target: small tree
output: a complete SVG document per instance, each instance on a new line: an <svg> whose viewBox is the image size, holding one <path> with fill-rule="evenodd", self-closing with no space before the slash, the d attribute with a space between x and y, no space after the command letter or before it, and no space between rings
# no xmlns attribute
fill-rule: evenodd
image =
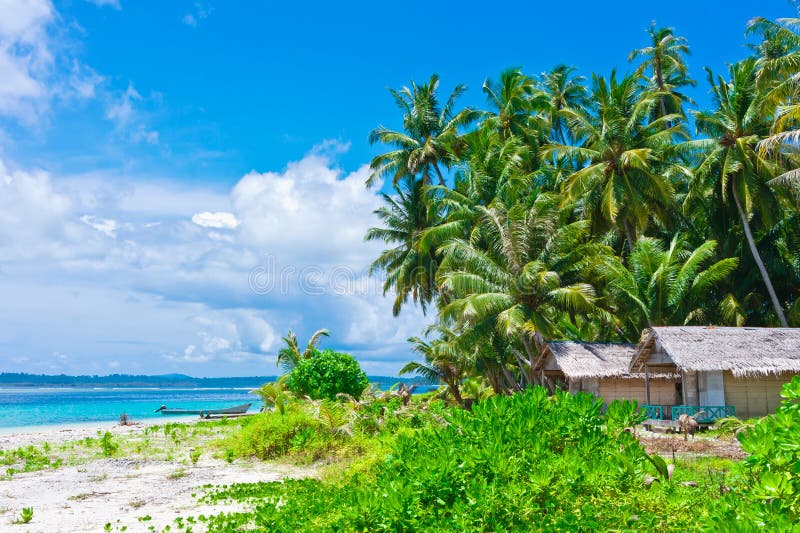
<svg viewBox="0 0 800 533"><path fill-rule="evenodd" d="M368 384L368 378L354 358L347 354L330 350L318 351L308 358L300 360L291 373L286 386L298 396L306 395L314 399L327 399L336 400L337 394L344 393L358 399Z"/></svg>

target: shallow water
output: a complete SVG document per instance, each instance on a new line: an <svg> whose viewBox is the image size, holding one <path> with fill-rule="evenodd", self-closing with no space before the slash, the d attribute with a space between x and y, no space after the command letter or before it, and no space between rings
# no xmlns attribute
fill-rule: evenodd
<svg viewBox="0 0 800 533"><path fill-rule="evenodd" d="M252 402L251 412L257 412L261 406L259 398L248 392L261 384L255 382L252 387L234 388L92 388L52 387L0 388L0 428L21 428L31 426L46 426L92 422L116 422L122 413L127 414L133 421L154 418L162 418L166 420L176 420L197 415L163 415L153 412L162 405L170 407L196 410L227 407ZM371 378L384 391L399 380L395 378ZM415 392L420 393L435 387L421 385Z"/></svg>
<svg viewBox="0 0 800 533"><path fill-rule="evenodd" d="M19 427L64 424L99 421L117 421L123 412L134 420L160 417L169 420L179 418L153 412L162 405L176 408L195 409L218 408L253 402L250 412L258 411L261 405L259 399L249 392L252 388L210 388L206 389L190 388L185 389L169 388L0 388L0 427Z"/></svg>

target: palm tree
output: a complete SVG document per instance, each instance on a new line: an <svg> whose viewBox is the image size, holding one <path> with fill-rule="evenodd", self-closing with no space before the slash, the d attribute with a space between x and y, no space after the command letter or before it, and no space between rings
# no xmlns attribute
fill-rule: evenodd
<svg viewBox="0 0 800 533"><path fill-rule="evenodd" d="M483 113L484 121L482 126L493 128L499 132L503 141L515 136L526 141L536 143L541 134L545 133L545 118L534 112L548 105L547 95L536 88L534 80L525 75L518 69L507 69L501 73L499 83L487 79L483 86L483 91L487 98L492 109Z"/></svg>
<svg viewBox="0 0 800 533"><path fill-rule="evenodd" d="M659 106L657 115L662 117L671 114L683 114L682 102L692 102L687 96L677 91L677 88L688 85L695 86L696 82L688 77L688 70L683 56L688 55L690 51L686 39L674 35L674 28L665 27L657 28L653 21L648 31L651 42L649 46L631 51L628 60L632 61L638 58L644 59L636 72L643 73L649 69L652 87L658 94Z"/></svg>
<svg viewBox="0 0 800 533"><path fill-rule="evenodd" d="M427 327L424 334L427 338L432 332L439 335L430 342L418 337L408 338L413 350L424 357L424 361L411 361L400 370L399 375L415 374L433 382L439 381L445 384L454 399L459 405L463 405L463 400L460 390L460 385L466 374L466 369L470 366L468 361L461 357L453 340L456 336L454 332L445 326L437 324Z"/></svg>
<svg viewBox="0 0 800 533"><path fill-rule="evenodd" d="M675 136L686 136L678 114L670 114L651 120L651 112L657 101L657 94L642 88L638 76L626 76L619 82L613 72L609 81L599 76L594 77L591 98L597 108L591 114L579 109L566 109L562 112L566 117L576 138L584 139L581 147L555 143L542 149L544 158L552 154L583 162L581 166L568 177L563 187L564 202L578 202L592 223L595 234L603 233L607 227L623 229L630 250L652 217L666 225L669 221L668 210L673 201L674 190L670 177L681 169L668 161L665 154Z"/></svg>
<svg viewBox="0 0 800 533"><path fill-rule="evenodd" d="M715 241L706 241L694 250L688 249L688 243L677 233L666 250L661 240L644 237L637 242L626 264L616 257L607 256L596 268L601 277L607 281L618 307L626 310L618 314L623 318L628 340L637 341L642 330L647 327L672 325L699 324L706 322L710 302L709 293L734 271L738 262L736 258L727 258L708 265L715 253L717 245Z"/></svg>
<svg viewBox="0 0 800 533"><path fill-rule="evenodd" d="M708 190L713 190L716 199L724 204L732 196L751 253L760 273L779 321L784 328L788 326L782 307L758 249L750 224L750 219L756 211L765 225L769 226L779 212L779 204L768 182L780 174L779 167L759 153L758 143L769 134L769 118L763 114L764 101L757 85L757 67L755 58L749 58L730 67L731 82L727 82L720 76L716 81L709 69L708 74L716 110L709 112L695 112L697 130L710 138L685 142L681 149L687 151L700 151L702 161L695 170L686 204L690 206L694 202L701 202Z"/></svg>
<svg viewBox="0 0 800 533"><path fill-rule="evenodd" d="M369 140L371 144L378 143L394 147L391 151L374 157L370 164L371 173L366 183L370 186L383 177L391 174L394 184L409 176L415 177L420 174L426 186L431 180L431 172L435 172L441 185L446 184L440 166L450 168L458 159L459 130L468 125L477 117L476 113L468 109L455 113L456 100L466 89L464 85L457 85L444 104L440 104L437 93L440 78L434 74L426 84L418 85L412 82L411 87L404 87L399 90L389 89L397 105L403 112L403 132L398 132L380 126L370 133Z"/></svg>
<svg viewBox="0 0 800 533"><path fill-rule="evenodd" d="M764 39L758 48L760 57L757 62L757 74L758 84L764 91L765 112L774 113L774 121L769 136L759 143L759 148L762 155L769 154L773 157L783 161L788 170L773 179L772 184L788 186L800 194L800 164L797 157L797 149L800 144L800 104L797 99L800 94L800 78L797 74L800 69L800 35L796 30L800 25L800 18L779 19L775 22L758 17L748 22L748 33L757 33Z"/></svg>
<svg viewBox="0 0 800 533"><path fill-rule="evenodd" d="M555 199L541 193L530 205L521 203L508 207L498 202L489 207L478 206L481 218L478 231L486 245L482 247L463 239L453 239L442 247L443 259L437 276L442 289L452 295L452 300L440 308L440 316L459 325L461 346L472 350L485 349L476 342L489 343L494 348L501 371L506 369L504 362L507 355L516 357L523 380L530 384L534 382L532 371L536 354L535 337L537 333L546 336L554 334L560 317L566 314L601 314L594 304L594 289L586 283L563 283L572 274L584 267L588 259L599 253L599 248L584 243L588 228L584 221L558 226L555 217Z"/></svg>
<svg viewBox="0 0 800 533"><path fill-rule="evenodd" d="M396 189L397 194L393 196L381 194L385 205L375 211L383 223L382 227L370 228L365 236L366 241L378 240L394 247L383 251L370 267L370 275L382 270L386 276L383 287L384 295L390 292L396 293L392 312L395 316L399 314L403 304L411 297L413 301L421 306L424 312L437 293L435 274L438 265L433 248L419 246L419 238L423 231L437 224L439 216L434 206L429 206L425 198L425 187L424 183L409 176L404 179L403 186Z"/></svg>
<svg viewBox="0 0 800 533"><path fill-rule="evenodd" d="M329 336L330 332L326 329L320 329L313 333L304 350L301 352L296 334L291 329L282 339L287 345L279 350L276 363L282 368L285 373L290 372L301 360L311 358L315 352L320 341L323 336Z"/></svg>
<svg viewBox="0 0 800 533"><path fill-rule="evenodd" d="M467 136L469 157L465 163L455 174L455 184L452 189L444 187L431 187L429 195L442 214L440 222L425 229L420 236L419 245L421 249L436 249L452 238L467 239L479 223L480 217L478 206L488 206L497 199L513 203L523 192L533 189L534 174L530 169L530 161L536 157L536 152L526 143L514 135L504 140L497 131L491 128L480 128Z"/></svg>
<svg viewBox="0 0 800 533"><path fill-rule="evenodd" d="M548 110L548 120L550 127L550 138L561 144L572 144L568 139L569 129L566 119L561 112L565 109L576 109L583 108L587 103L587 91L584 84L585 78L581 76L574 76L576 68L562 64L555 67L550 71L540 75L538 81L539 88L546 94L549 101Z"/></svg>

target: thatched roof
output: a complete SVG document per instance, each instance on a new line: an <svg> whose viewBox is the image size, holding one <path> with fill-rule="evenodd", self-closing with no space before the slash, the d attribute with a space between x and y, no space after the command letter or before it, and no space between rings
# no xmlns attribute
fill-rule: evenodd
<svg viewBox="0 0 800 533"><path fill-rule="evenodd" d="M567 378L575 379L611 377L628 376L631 358L635 352L635 345L616 343L598 343L563 341L552 341L547 343L535 367L538 371L545 365L550 357L554 358L555 366L562 371Z"/></svg>
<svg viewBox="0 0 800 533"><path fill-rule="evenodd" d="M631 371L641 371L645 363L651 364L651 359L664 356L680 370L695 371L730 371L737 377L776 374L787 372L800 372L800 328L698 327L655 327L645 334L630 365Z"/></svg>

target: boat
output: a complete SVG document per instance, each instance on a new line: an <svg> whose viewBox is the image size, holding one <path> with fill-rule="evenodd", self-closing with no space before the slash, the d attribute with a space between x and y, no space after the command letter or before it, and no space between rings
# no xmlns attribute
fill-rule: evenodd
<svg viewBox="0 0 800 533"><path fill-rule="evenodd" d="M166 415L199 415L202 417L206 417L212 415L238 415L245 414L252 405L252 402L231 407L216 409L191 409L169 408L165 405L154 411Z"/></svg>

